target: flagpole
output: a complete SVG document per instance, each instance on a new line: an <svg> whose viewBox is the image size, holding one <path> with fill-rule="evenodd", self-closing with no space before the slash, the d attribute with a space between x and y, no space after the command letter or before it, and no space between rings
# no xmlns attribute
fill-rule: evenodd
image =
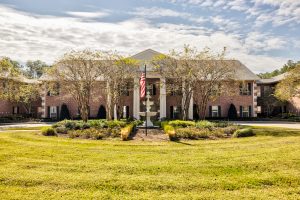
<svg viewBox="0 0 300 200"><path fill-rule="evenodd" d="M145 94L146 92L145 97L146 97L145 100L146 104L145 102L145 133L147 137L147 99L146 101L147 97L147 81L146 80L147 76L146 67L146 63L144 67L145 73Z"/></svg>

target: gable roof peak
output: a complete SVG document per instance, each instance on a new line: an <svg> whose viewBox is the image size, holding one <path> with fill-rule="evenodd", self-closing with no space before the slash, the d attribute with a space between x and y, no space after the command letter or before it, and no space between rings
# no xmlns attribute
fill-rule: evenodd
<svg viewBox="0 0 300 200"><path fill-rule="evenodd" d="M158 55L159 55L163 54L159 52L149 48L149 49L144 50L130 57L138 60L152 60L153 58L154 57Z"/></svg>

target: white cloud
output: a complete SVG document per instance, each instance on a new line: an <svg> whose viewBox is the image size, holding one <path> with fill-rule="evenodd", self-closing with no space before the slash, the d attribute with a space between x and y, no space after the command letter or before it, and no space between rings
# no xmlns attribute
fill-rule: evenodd
<svg viewBox="0 0 300 200"><path fill-rule="evenodd" d="M261 55L253 55L249 54L253 46L244 43L243 39L239 34L227 33L223 31L214 32L208 28L199 26L178 25L167 23L155 25L144 19L138 18L129 19L118 23L90 21L83 21L77 17L60 17L28 14L11 8L0 6L0 56L8 56L14 59L24 62L27 60L41 59L50 63L72 49L82 49L86 48L108 50L116 50L127 55L136 53L147 48L152 48L165 53L174 48L179 49L185 44L190 44L200 49L207 46L217 51L221 50L226 46L230 51L230 56L240 60L245 63L253 70L257 72L264 70L264 66L269 71L276 67L280 67L287 58L273 58L269 56ZM275 46L279 43L275 38L266 43L266 48Z"/></svg>
<svg viewBox="0 0 300 200"><path fill-rule="evenodd" d="M69 11L65 13L73 17L86 18L99 18L108 16L110 14L107 12L81 12Z"/></svg>

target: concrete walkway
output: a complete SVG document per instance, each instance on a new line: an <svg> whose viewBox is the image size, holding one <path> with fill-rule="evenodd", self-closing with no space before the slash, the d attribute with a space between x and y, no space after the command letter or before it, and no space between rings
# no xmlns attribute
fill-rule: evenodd
<svg viewBox="0 0 300 200"><path fill-rule="evenodd" d="M0 129L15 128L30 128L35 127L50 126L54 123L52 122L26 122L22 123L6 123L0 124Z"/></svg>
<svg viewBox="0 0 300 200"><path fill-rule="evenodd" d="M296 129L300 129L300 123L298 122L293 122L275 121L235 121L234 123L241 125L258 126L274 127L287 128Z"/></svg>

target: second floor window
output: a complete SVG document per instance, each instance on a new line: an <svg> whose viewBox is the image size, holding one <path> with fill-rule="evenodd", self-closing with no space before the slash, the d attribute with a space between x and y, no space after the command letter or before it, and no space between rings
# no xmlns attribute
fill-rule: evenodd
<svg viewBox="0 0 300 200"><path fill-rule="evenodd" d="M60 93L60 84L58 83L54 84L50 87L50 88L47 93L47 96L58 96Z"/></svg>
<svg viewBox="0 0 300 200"><path fill-rule="evenodd" d="M152 83L148 83L150 84L147 84L147 93L148 91L151 96L155 96L156 94L156 85Z"/></svg>
<svg viewBox="0 0 300 200"><path fill-rule="evenodd" d="M252 83L241 83L239 87L239 91L240 95L244 95L243 96L247 95L251 95L252 93Z"/></svg>

